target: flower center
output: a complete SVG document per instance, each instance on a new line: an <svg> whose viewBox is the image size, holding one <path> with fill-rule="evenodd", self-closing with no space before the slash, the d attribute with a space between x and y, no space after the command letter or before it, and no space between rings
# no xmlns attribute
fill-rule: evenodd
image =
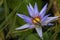
<svg viewBox="0 0 60 40"><path fill-rule="evenodd" d="M32 21L35 25L36 24L41 21L40 18L41 17L36 17L32 19Z"/></svg>

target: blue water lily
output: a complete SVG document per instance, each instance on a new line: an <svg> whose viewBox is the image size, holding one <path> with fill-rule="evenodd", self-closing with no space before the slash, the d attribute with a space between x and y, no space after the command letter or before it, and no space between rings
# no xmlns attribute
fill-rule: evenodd
<svg viewBox="0 0 60 40"><path fill-rule="evenodd" d="M49 14L45 16L46 11L47 9L47 5L49 4L45 4L45 5L39 13L37 5L35 2L34 9L30 3L29 4L28 6L27 4L27 8L29 13L31 17L26 16L22 14L18 14L16 15L20 17L26 22L28 23L18 28L15 29L17 30L21 30L22 29L29 28L30 29L35 28L37 32L41 39L42 38L43 40L42 33L42 27L40 26L50 25L54 25L50 22L56 21L54 20L57 20L58 16L54 17L49 17L50 14Z"/></svg>

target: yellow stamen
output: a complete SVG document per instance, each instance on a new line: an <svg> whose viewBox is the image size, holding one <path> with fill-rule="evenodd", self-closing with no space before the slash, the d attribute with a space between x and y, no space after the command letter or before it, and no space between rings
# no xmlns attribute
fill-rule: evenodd
<svg viewBox="0 0 60 40"><path fill-rule="evenodd" d="M32 21L34 23L40 22L40 18L39 17L35 17Z"/></svg>

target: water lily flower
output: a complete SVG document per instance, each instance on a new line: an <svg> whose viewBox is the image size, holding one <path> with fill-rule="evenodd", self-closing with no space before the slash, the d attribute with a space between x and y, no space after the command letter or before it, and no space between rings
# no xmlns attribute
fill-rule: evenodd
<svg viewBox="0 0 60 40"><path fill-rule="evenodd" d="M31 17L26 16L22 14L18 14L16 15L20 17L26 22L28 23L20 27L16 28L16 30L26 29L25 28L31 29L35 28L37 32L41 39L42 38L43 40L42 31L42 27L40 26L49 25L54 25L50 22L56 21L54 20L57 20L58 16L54 17L49 17L50 14L49 14L45 16L46 11L47 9L47 5L49 4L45 4L45 5L39 13L38 8L38 7L36 3L35 2L34 9L30 3L29 2L29 7L27 4L27 8L29 13Z"/></svg>

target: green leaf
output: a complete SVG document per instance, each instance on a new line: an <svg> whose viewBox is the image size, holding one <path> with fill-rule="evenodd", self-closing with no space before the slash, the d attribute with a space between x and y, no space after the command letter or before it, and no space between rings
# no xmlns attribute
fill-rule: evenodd
<svg viewBox="0 0 60 40"><path fill-rule="evenodd" d="M57 5L60 12L60 0L57 0Z"/></svg>
<svg viewBox="0 0 60 40"><path fill-rule="evenodd" d="M44 40L48 40L49 38L48 33L46 32L43 34Z"/></svg>
<svg viewBox="0 0 60 40"><path fill-rule="evenodd" d="M20 0L7 0L7 1L9 8L13 9L17 6L23 2Z"/></svg>
<svg viewBox="0 0 60 40"><path fill-rule="evenodd" d="M0 33L0 40L5 40L3 31L1 32Z"/></svg>
<svg viewBox="0 0 60 40"><path fill-rule="evenodd" d="M12 19L10 18L14 16L13 15L17 14L15 12L19 9L20 5L19 3L19 5L15 7L11 13L6 17L6 21L5 19L0 25L0 28L2 28L6 23L9 19ZM1 32L5 27L2 29L0 29Z"/></svg>
<svg viewBox="0 0 60 40"><path fill-rule="evenodd" d="M8 16L9 10L7 3L7 2L8 1L4 0L4 8L5 14L5 18Z"/></svg>
<svg viewBox="0 0 60 40"><path fill-rule="evenodd" d="M31 34L27 36L25 40L40 40L40 38L35 34Z"/></svg>
<svg viewBox="0 0 60 40"><path fill-rule="evenodd" d="M3 0L0 0L0 7L3 3Z"/></svg>

